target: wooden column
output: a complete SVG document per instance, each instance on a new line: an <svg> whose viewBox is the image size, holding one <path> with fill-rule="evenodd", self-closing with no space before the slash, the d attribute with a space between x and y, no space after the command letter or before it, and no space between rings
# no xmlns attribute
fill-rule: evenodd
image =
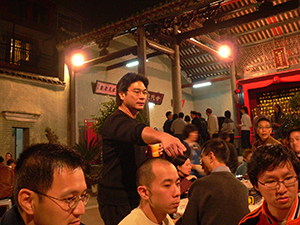
<svg viewBox="0 0 300 225"><path fill-rule="evenodd" d="M146 60L147 59L146 52L146 42L145 31L144 27L138 27L137 31L138 35L138 39L137 54L139 63L138 68L138 73L143 75L147 77L147 73ZM147 125L151 124L150 123L150 119L148 103L148 98L145 105L145 106L143 110L144 113L147 117Z"/></svg>
<svg viewBox="0 0 300 225"><path fill-rule="evenodd" d="M172 80L173 100L173 112L178 114L178 113L182 111L182 97L181 82L180 67L180 63L179 46L176 42L175 38L173 41L172 48L173 48L175 52L174 54L174 58L172 61ZM178 26L176 25L174 25L174 35L178 34Z"/></svg>
<svg viewBox="0 0 300 225"><path fill-rule="evenodd" d="M65 56L65 50L64 46L60 45L57 45L56 47L58 51L58 76L59 80L63 81L65 80L64 73Z"/></svg>
<svg viewBox="0 0 300 225"><path fill-rule="evenodd" d="M76 75L74 70L69 68L69 83L70 87L69 91L69 111L70 115L69 120L69 128L70 134L69 132L70 142L70 146L74 146L76 142L77 144L78 142L78 124L77 105L77 100Z"/></svg>
<svg viewBox="0 0 300 225"><path fill-rule="evenodd" d="M237 98L237 94L235 92L237 86L236 85L236 73L235 62L234 59L231 63L231 69L230 74L231 86L232 102L233 106L232 119L234 120L235 124L238 124L239 120L238 119L238 112L237 105L238 101ZM235 134L238 135L238 130L236 127L235 132L236 130Z"/></svg>

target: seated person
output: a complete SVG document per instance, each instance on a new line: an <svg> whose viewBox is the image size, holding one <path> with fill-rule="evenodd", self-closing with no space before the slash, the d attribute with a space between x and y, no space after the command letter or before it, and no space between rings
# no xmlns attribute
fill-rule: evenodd
<svg viewBox="0 0 300 225"><path fill-rule="evenodd" d="M7 162L7 166L9 166L12 170L14 175L14 173L16 165L16 161L13 159L9 159Z"/></svg>
<svg viewBox="0 0 300 225"><path fill-rule="evenodd" d="M253 154L248 166L248 175L251 182L256 191L259 192L264 199L263 204L258 208L250 213L241 220L239 224L242 225L279 224L300 224L300 198L298 195L298 175L300 171L300 164L299 160L294 153L282 145L267 145L258 148Z"/></svg>
<svg viewBox="0 0 300 225"><path fill-rule="evenodd" d="M58 144L36 144L26 149L21 153L17 163L15 174L14 193L13 193L16 204L8 211L4 215L1 221L1 225L37 225L41 224L45 225L62 224L80 224L80 217L85 213L85 209L84 205L88 202L89 196L87 193L87 187L83 171L83 162L81 156L73 150Z"/></svg>
<svg viewBox="0 0 300 225"><path fill-rule="evenodd" d="M229 151L225 142L218 138L214 138L204 143L202 153L202 160L201 164L206 174L206 176L195 181L190 188L188 197L189 201L182 218L182 224L187 225L230 225L237 224L243 217L249 213L248 202L248 192L247 187L238 180L231 172L225 163L229 157Z"/></svg>
<svg viewBox="0 0 300 225"><path fill-rule="evenodd" d="M236 170L238 166L238 156L237 151L235 147L231 142L230 144L230 134L226 131L222 131L220 134L220 138L225 141L225 142L227 145L230 152L228 163L227 161L226 164L230 169L233 174L235 174Z"/></svg>
<svg viewBox="0 0 300 225"><path fill-rule="evenodd" d="M187 194L189 189L192 184L197 178L195 175L190 175L192 166L189 158L185 155L181 156L177 156L172 159L172 162L177 169L179 177L180 177L180 183L181 199L187 197Z"/></svg>
<svg viewBox="0 0 300 225"><path fill-rule="evenodd" d="M252 150L253 153L258 147L266 145L277 145L282 143L278 141L272 137L271 138L272 128L271 122L268 119L263 117L257 121L257 124L256 131L259 137L259 139L254 142L251 150Z"/></svg>
<svg viewBox="0 0 300 225"><path fill-rule="evenodd" d="M183 143L187 149L188 150L184 153L186 154L190 157L191 165L192 163L192 168L191 175L194 175L198 177L198 178L204 176L204 173L200 165L201 149L200 145L197 143L198 137L198 129L195 125L191 124L187 124L189 125L186 125L183 131L184 142Z"/></svg>
<svg viewBox="0 0 300 225"><path fill-rule="evenodd" d="M12 154L8 152L7 152L5 156L5 157L6 166L8 161L10 159L12 159Z"/></svg>
<svg viewBox="0 0 300 225"><path fill-rule="evenodd" d="M141 225L139 224L148 225L160 224L167 225L175 225L168 214L172 214L176 212L180 201L180 180L175 167L171 162L162 158L150 158L141 165L137 172L137 190L140 196L140 202L139 206L131 211L118 225Z"/></svg>
<svg viewBox="0 0 300 225"><path fill-rule="evenodd" d="M294 151L299 160L300 160L300 127L296 127L294 128L293 128L288 131L287 138L289 141L289 146L292 151ZM300 181L299 183L299 191L300 189ZM299 179L300 178L300 174L298 174Z"/></svg>
<svg viewBox="0 0 300 225"><path fill-rule="evenodd" d="M0 199L13 197L12 196L13 190L13 174L12 169L8 166L4 165L4 159L1 155L0 157Z"/></svg>
<svg viewBox="0 0 300 225"><path fill-rule="evenodd" d="M300 127L296 127L291 129L288 131L287 137L289 141L289 145L290 149L294 151L299 159L300 159Z"/></svg>
<svg viewBox="0 0 300 225"><path fill-rule="evenodd" d="M249 162L252 156L252 151L248 149L246 149L245 151L244 149L243 156L243 160L242 164L238 167L236 171L236 175L246 175L247 173L247 165Z"/></svg>

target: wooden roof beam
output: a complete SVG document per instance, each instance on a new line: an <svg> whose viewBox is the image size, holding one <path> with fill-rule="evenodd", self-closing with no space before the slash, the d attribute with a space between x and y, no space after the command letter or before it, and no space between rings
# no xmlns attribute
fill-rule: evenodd
<svg viewBox="0 0 300 225"><path fill-rule="evenodd" d="M221 22L217 23L212 26L205 27L197 29L183 33L177 34L175 37L177 43L181 43L184 40L194 37L206 34L212 32L216 31L219 29L227 28L246 23L260 19L265 18L281 13L288 11L290 11L299 7L299 0L293 0L287 2L270 7L264 10L259 11L245 15L240 17L234 18Z"/></svg>

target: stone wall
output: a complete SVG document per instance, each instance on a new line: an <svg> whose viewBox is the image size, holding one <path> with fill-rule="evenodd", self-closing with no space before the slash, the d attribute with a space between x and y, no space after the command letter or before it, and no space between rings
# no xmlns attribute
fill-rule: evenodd
<svg viewBox="0 0 300 225"><path fill-rule="evenodd" d="M45 128L50 127L59 138L59 142L63 144L68 144L67 124L68 96L68 87L63 87L45 83L32 81L27 81L24 79L8 78L0 74L0 113L1 111L0 120L0 155L4 157L6 152L11 152L14 156L12 130L14 128L29 128L29 145L48 141L45 135ZM24 119L20 118L16 120L6 119L4 113L5 112L11 112L32 115L40 115L35 122L29 122Z"/></svg>

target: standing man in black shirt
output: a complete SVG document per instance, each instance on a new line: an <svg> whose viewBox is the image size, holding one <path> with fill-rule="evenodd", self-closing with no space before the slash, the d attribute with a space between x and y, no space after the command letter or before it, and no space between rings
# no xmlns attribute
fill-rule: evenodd
<svg viewBox="0 0 300 225"><path fill-rule="evenodd" d="M164 124L163 127L164 132L171 134L172 134L171 130L170 130L173 120L173 115L171 111L167 111L166 114L167 119Z"/></svg>
<svg viewBox="0 0 300 225"><path fill-rule="evenodd" d="M139 196L137 191L135 174L137 169L146 158L145 151L140 146L149 144L160 143L160 151L165 151L169 156L182 155L185 148L183 144L176 138L164 132L157 131L144 124L139 124L136 119L137 113L143 109L147 98L147 93L148 79L144 76L133 73L128 73L120 79L117 85L116 97L116 101L118 108L112 115L107 118L102 129L103 151L103 172L102 177L99 182L98 195L99 210L106 225L116 225L133 209L139 205Z"/></svg>

